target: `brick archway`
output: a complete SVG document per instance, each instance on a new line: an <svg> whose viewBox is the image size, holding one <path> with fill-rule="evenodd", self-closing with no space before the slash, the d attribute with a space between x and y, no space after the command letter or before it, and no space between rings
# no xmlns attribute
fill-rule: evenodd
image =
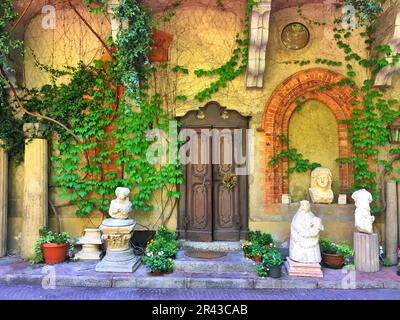
<svg viewBox="0 0 400 320"><path fill-rule="evenodd" d="M321 90L322 87L332 84L344 79L344 76L332 71L321 68L313 68L296 73L288 78L275 89L266 105L262 122L262 127L266 135L265 155L268 162L273 156L287 149L288 145L276 138L279 134L288 137L289 122L291 117L297 106L296 101L300 100L304 102L311 100L316 100L325 104L334 114L338 123L339 149L339 157L347 157L351 155L351 147L348 138L347 125L343 123L343 120L350 119L353 108L352 100L361 96L355 97L351 93L355 90L348 85L334 86L330 89L325 89ZM289 194L289 179L287 171L289 165L287 160L286 162L281 162L273 166L267 163L266 178L266 199L267 203L280 203L282 194ZM345 193L352 183L352 168L351 164L339 163L340 193Z"/></svg>

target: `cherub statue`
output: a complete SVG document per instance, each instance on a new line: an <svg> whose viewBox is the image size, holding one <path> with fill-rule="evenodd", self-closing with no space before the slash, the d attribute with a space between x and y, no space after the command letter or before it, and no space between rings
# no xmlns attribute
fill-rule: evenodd
<svg viewBox="0 0 400 320"><path fill-rule="evenodd" d="M375 221L375 217L370 214L370 203L373 201L371 193L364 189L356 191L352 194L352 198L355 202L356 207L355 214L355 226L358 231L364 233L373 234L373 222Z"/></svg>
<svg viewBox="0 0 400 320"><path fill-rule="evenodd" d="M122 187L118 187L115 192L116 196L116 199L112 200L110 206L109 210L109 214L112 218L117 219L127 219L129 218L129 214L132 210L132 204L129 200L130 189Z"/></svg>
<svg viewBox="0 0 400 320"><path fill-rule="evenodd" d="M309 192L311 199L312 203L322 203L329 204L333 202L334 196L333 192L331 188L332 182L332 175L330 169L320 167L313 170L311 174L311 187L309 188Z"/></svg>
<svg viewBox="0 0 400 320"><path fill-rule="evenodd" d="M319 263L321 260L321 256L319 244L319 234L324 228L320 218L316 217L311 211L309 201L304 200L300 202L300 207L294 217L291 224L289 256L292 261L303 263Z"/></svg>

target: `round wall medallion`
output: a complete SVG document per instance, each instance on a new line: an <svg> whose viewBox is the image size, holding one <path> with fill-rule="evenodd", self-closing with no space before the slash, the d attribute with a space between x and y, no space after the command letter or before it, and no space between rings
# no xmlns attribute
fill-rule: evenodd
<svg viewBox="0 0 400 320"><path fill-rule="evenodd" d="M310 34L308 29L303 24L295 22L297 23L291 23L286 26L282 31L281 38L282 42L286 48L293 50L298 50L304 48L308 43L310 39Z"/></svg>

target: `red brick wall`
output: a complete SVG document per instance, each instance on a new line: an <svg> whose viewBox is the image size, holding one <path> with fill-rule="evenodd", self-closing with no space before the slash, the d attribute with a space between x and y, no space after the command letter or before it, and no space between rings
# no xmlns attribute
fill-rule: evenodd
<svg viewBox="0 0 400 320"><path fill-rule="evenodd" d="M313 68L296 73L287 79L275 89L266 105L262 122L262 127L266 134L265 151L265 158L269 161L273 155L280 153L288 148L287 144L282 143L276 136L281 134L288 138L288 130L290 117L297 106L296 101L316 100L321 102L331 109L335 116L338 122L339 146L339 157L347 157L351 155L351 147L348 138L347 125L342 123L342 120L350 119L352 110L354 107L351 102L355 98L350 94L354 89L348 85L340 86L333 86L333 88L328 90L320 90L321 87L340 81L344 76L326 69L320 68ZM286 172L288 168L288 161L273 165L267 164L266 175L266 203L280 203L282 194L288 194L289 190L288 173ZM345 164L339 163L340 193L345 193L352 183L352 171L351 164Z"/></svg>

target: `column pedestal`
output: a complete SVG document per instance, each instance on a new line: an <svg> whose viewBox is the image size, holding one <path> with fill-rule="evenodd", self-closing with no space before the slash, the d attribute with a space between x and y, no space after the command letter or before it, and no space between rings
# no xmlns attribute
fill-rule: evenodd
<svg viewBox="0 0 400 320"><path fill-rule="evenodd" d="M366 272L379 272L379 241L378 234L370 234L355 232L354 235L354 244L355 258L354 256L355 267L357 271Z"/></svg>
<svg viewBox="0 0 400 320"><path fill-rule="evenodd" d="M7 250L7 219L8 197L8 156L4 149L0 147L0 257L6 256ZM0 140L0 144L2 143Z"/></svg>
<svg viewBox="0 0 400 320"><path fill-rule="evenodd" d="M24 165L25 169L24 178L24 202L23 221L21 237L21 258L28 259L34 257L34 251L35 243L39 237L39 230L47 225L48 219L48 144L47 140L43 138L43 131L47 128L45 124L31 123L26 123L24 126L24 132L27 139L25 149Z"/></svg>
<svg viewBox="0 0 400 320"><path fill-rule="evenodd" d="M135 255L130 245L130 240L132 236L136 223L134 220L128 219L123 220L121 219L106 219L99 228L102 232L102 239L105 241L107 249L105 257L96 266L95 270L99 272L134 272L139 266L141 262L140 257L136 256Z"/></svg>
<svg viewBox="0 0 400 320"><path fill-rule="evenodd" d="M394 264L398 263L397 251L398 247L398 225L397 190L397 186L396 182L386 182L386 204L387 202L385 225L385 235L386 253L386 257Z"/></svg>
<svg viewBox="0 0 400 320"><path fill-rule="evenodd" d="M100 260L102 255L101 246L102 245L101 232L99 229L84 229L84 236L80 238L80 239L77 243L78 245L82 245L82 250L75 254L75 257L81 260Z"/></svg>
<svg viewBox="0 0 400 320"><path fill-rule="evenodd" d="M313 277L322 278L323 274L321 269L321 265L317 263L301 263L291 260L288 256L285 262L285 267L287 271L289 276L306 277Z"/></svg>

